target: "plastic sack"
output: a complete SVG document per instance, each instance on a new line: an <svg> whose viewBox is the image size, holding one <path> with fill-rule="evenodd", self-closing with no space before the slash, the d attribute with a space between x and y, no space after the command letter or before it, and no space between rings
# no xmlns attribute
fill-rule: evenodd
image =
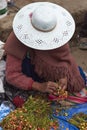
<svg viewBox="0 0 87 130"><path fill-rule="evenodd" d="M4 49L4 45L5 43L0 40L0 61L4 55L5 51Z"/></svg>
<svg viewBox="0 0 87 130"><path fill-rule="evenodd" d="M7 8L7 0L0 0L0 19L4 18L7 14L8 9Z"/></svg>
<svg viewBox="0 0 87 130"><path fill-rule="evenodd" d="M0 105L2 103L5 98L5 96L4 83L5 74L6 66L6 62L4 60L0 60Z"/></svg>

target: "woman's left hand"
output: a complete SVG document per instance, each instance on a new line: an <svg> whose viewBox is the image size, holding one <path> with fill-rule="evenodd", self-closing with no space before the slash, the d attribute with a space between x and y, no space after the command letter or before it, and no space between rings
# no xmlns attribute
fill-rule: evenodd
<svg viewBox="0 0 87 130"><path fill-rule="evenodd" d="M64 90L68 89L67 88L67 77L63 78L62 77L59 81L59 86Z"/></svg>

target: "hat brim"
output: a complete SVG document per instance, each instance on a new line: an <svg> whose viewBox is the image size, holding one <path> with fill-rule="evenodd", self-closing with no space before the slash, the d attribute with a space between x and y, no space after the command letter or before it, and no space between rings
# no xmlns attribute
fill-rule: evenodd
<svg viewBox="0 0 87 130"><path fill-rule="evenodd" d="M19 10L19 11L14 18L13 23L13 30L17 38L25 45L34 49L43 50L50 50L55 49L62 46L68 42L72 37L75 31L75 22L73 18L69 12L67 10L60 6L53 3L47 2L35 2L37 3L32 3L23 7L23 8ZM52 30L48 32L43 32L36 29L32 26L30 15L36 8L43 5L48 6L50 6L53 10L57 19L57 23L56 27Z"/></svg>

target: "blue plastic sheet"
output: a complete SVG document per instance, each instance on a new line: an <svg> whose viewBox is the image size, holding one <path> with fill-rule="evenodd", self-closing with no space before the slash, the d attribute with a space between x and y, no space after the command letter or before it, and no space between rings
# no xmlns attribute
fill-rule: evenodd
<svg viewBox="0 0 87 130"><path fill-rule="evenodd" d="M53 116L58 119L60 127L60 130L66 130L67 127L69 130L78 130L80 129L75 126L71 124L67 121L68 119L69 121L70 117L71 119L74 114L78 114L78 113L82 112L86 114L87 114L87 103L83 103L85 104L75 105L77 106L73 107L66 110L64 110L60 113L62 114L55 115L55 113ZM67 113L67 116L63 116L65 115L62 113Z"/></svg>
<svg viewBox="0 0 87 130"><path fill-rule="evenodd" d="M11 109L7 106L6 106L2 103L0 107L0 121L6 116L9 114L10 110Z"/></svg>
<svg viewBox="0 0 87 130"><path fill-rule="evenodd" d="M79 130L77 127L71 124L65 120L59 119L58 120L58 121L60 125L59 126L59 130L66 130L68 127L68 130Z"/></svg>
<svg viewBox="0 0 87 130"><path fill-rule="evenodd" d="M0 121L6 116L10 113L11 110L9 106L6 106L3 102L0 106ZM0 129L1 130L2 130L1 126Z"/></svg>

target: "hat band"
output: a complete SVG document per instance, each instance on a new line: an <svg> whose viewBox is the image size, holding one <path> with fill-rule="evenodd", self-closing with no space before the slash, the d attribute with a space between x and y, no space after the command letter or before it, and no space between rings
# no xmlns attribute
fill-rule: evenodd
<svg viewBox="0 0 87 130"><path fill-rule="evenodd" d="M7 7L1 10L0 11L0 15L2 15L6 13L7 11Z"/></svg>
<svg viewBox="0 0 87 130"><path fill-rule="evenodd" d="M44 32L49 32L53 30L56 26L56 25L52 27L52 28L47 30L39 28L34 25L32 21L31 22L32 25L36 30Z"/></svg>

